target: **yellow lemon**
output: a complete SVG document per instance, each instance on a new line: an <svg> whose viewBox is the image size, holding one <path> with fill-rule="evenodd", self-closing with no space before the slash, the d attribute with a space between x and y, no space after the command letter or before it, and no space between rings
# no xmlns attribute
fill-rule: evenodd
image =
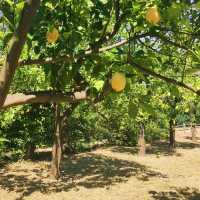
<svg viewBox="0 0 200 200"><path fill-rule="evenodd" d="M48 31L46 36L47 38L48 43L54 43L58 40L59 36L59 33L57 29L55 28L54 28L50 31Z"/></svg>
<svg viewBox="0 0 200 200"><path fill-rule="evenodd" d="M149 23L153 24L157 24L160 20L160 16L159 12L157 8L157 6L155 6L148 8L148 9L146 13L146 19Z"/></svg>
<svg viewBox="0 0 200 200"><path fill-rule="evenodd" d="M120 92L121 91L125 88L126 84L126 78L124 74L122 73L117 72L112 76L111 83L112 89L116 91L116 92Z"/></svg>

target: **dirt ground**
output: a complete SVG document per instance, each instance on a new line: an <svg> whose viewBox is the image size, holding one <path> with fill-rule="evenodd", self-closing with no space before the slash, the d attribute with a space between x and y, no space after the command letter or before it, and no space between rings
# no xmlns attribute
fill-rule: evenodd
<svg viewBox="0 0 200 200"><path fill-rule="evenodd" d="M79 200L200 200L200 137L195 143L191 141L189 132L177 131L176 137L177 145L177 149L175 153L171 154L168 153L166 143L160 143L149 149L145 157L138 157L134 148L124 148L120 147L104 148L98 149L94 151L73 156L64 159L62 170L62 178L58 181L49 180L49 173L50 163L47 155L43 157L47 160L25 161L20 161L13 163L6 163L0 170L0 200Z"/></svg>

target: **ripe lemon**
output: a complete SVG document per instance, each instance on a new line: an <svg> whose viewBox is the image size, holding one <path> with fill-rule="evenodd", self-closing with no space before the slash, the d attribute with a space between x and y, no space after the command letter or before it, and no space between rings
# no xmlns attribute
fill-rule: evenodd
<svg viewBox="0 0 200 200"><path fill-rule="evenodd" d="M116 92L120 92L121 91L125 88L126 84L126 78L124 74L122 73L117 72L112 76L111 83L112 89L116 91Z"/></svg>
<svg viewBox="0 0 200 200"><path fill-rule="evenodd" d="M148 8L146 15L146 19L149 23L153 24L157 24L160 20L160 16L159 12L157 8L157 6L153 6L153 7Z"/></svg>
<svg viewBox="0 0 200 200"><path fill-rule="evenodd" d="M55 28L54 28L50 31L48 31L46 36L47 38L48 43L54 43L58 40L59 36L59 33L57 29Z"/></svg>

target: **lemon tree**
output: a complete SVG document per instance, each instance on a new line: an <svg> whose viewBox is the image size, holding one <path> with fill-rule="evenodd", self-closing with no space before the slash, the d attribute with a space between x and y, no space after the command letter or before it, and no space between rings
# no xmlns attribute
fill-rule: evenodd
<svg viewBox="0 0 200 200"><path fill-rule="evenodd" d="M10 107L33 103L48 103L59 104L63 103L71 105L83 101L91 101L95 103L103 100L112 92L111 87L118 92L124 93L132 82L126 80L135 76L139 83L145 80L146 75L188 90L199 96L199 85L195 83L197 76L192 80L187 77L195 72L198 76L200 54L199 49L200 17L199 3L195 1L144 1L120 0L106 1L74 0L46 1L34 0L30 1L20 0L14 1L6 0L0 2L0 52L1 56L0 67L0 110ZM16 79L15 75L24 67L28 69L32 67L38 67L44 73L45 81L43 86L20 90L13 86ZM60 162L56 163L56 177L59 173L58 167ZM55 139L55 148L59 142L59 137ZM117 71L124 74L115 76ZM62 111L65 105L56 111ZM27 72L27 77L32 75ZM101 87L97 86L102 81ZM135 107L131 104L130 108Z"/></svg>

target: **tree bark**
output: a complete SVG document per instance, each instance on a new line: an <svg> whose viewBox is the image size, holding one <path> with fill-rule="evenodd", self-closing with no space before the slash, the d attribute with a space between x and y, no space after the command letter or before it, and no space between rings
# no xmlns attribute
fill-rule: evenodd
<svg viewBox="0 0 200 200"><path fill-rule="evenodd" d="M140 125L140 129L138 141L138 145L139 149L138 154L140 156L145 156L146 154L146 149L145 134L144 125L142 122Z"/></svg>
<svg viewBox="0 0 200 200"><path fill-rule="evenodd" d="M70 104L70 107L66 109L62 116L62 126L63 142L63 153L71 154L75 152L75 151L72 146L72 143L70 138L68 124L69 126L69 118L72 114L75 109L79 104L80 103L73 103L75 104Z"/></svg>
<svg viewBox="0 0 200 200"><path fill-rule="evenodd" d="M169 138L169 149L170 151L174 151L175 147L175 133L174 124L173 120L170 120L169 125L169 135L170 133Z"/></svg>
<svg viewBox="0 0 200 200"><path fill-rule="evenodd" d="M8 45L8 53L7 53L5 61L3 65L0 69L0 108L2 107L6 99L6 97L9 91L10 86L14 76L16 68L17 68L19 59L25 43L27 34L29 31L31 27L32 21L40 4L40 0L31 0L33 1L26 2L24 7L22 13L21 19L18 26L11 39Z"/></svg>
<svg viewBox="0 0 200 200"><path fill-rule="evenodd" d="M196 134L197 132L195 124L192 124L191 126L191 130L192 138L191 136L192 140L192 141L196 142L197 138L196 139Z"/></svg>
<svg viewBox="0 0 200 200"><path fill-rule="evenodd" d="M82 100L86 100L87 99L87 95L85 90L68 94L59 93L47 92L49 91L42 92L42 91L35 94L25 94L17 93L19 94L8 95L4 103L0 109L0 110L19 105L29 104L40 103L56 103L67 102L74 103Z"/></svg>
<svg viewBox="0 0 200 200"><path fill-rule="evenodd" d="M26 144L26 150L25 155L25 159L33 159L35 150L36 149L36 145L32 142L30 142Z"/></svg>
<svg viewBox="0 0 200 200"><path fill-rule="evenodd" d="M54 179L58 179L60 176L60 166L62 154L62 132L61 121L60 106L59 104L55 104L55 120L54 137L54 142L52 150L52 155L51 172L51 177Z"/></svg>

